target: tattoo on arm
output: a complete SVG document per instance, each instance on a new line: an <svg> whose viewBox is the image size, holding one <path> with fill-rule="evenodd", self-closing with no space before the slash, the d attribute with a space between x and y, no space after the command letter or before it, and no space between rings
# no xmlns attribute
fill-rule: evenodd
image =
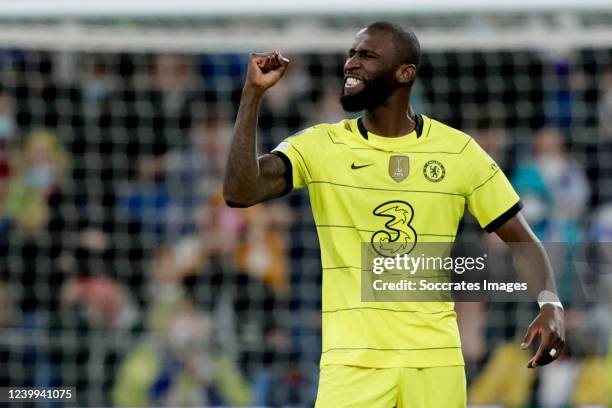
<svg viewBox="0 0 612 408"><path fill-rule="evenodd" d="M263 180L265 180L262 186L263 192L262 202L280 196L285 192L287 185L285 175L287 169L282 159L273 154L265 154L259 158L260 174Z"/></svg>
<svg viewBox="0 0 612 408"><path fill-rule="evenodd" d="M267 154L257 158L256 145L256 134L258 114L263 94L246 88L243 92L235 125L233 138L227 163L223 187L223 193L227 204L236 207L247 207L266 200L280 196L284 192L286 185L284 174L286 170L283 161L274 155Z"/></svg>

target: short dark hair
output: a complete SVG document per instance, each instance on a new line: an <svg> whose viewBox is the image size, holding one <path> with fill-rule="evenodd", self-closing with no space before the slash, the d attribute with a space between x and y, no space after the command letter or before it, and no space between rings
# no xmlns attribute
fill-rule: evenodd
<svg viewBox="0 0 612 408"><path fill-rule="evenodd" d="M414 32L404 29L397 24L385 21L380 21L371 24L366 27L369 30L378 30L386 32L393 36L394 44L398 53L398 57L402 64L403 63L413 64L418 68L420 67L421 59L421 53L420 44Z"/></svg>

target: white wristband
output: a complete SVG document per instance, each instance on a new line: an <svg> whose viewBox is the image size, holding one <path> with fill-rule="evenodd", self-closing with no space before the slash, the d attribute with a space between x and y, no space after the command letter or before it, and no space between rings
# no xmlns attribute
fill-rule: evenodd
<svg viewBox="0 0 612 408"><path fill-rule="evenodd" d="M560 308L563 310L563 308L562 304L560 300L556 294L552 292L547 290L542 290L538 295L537 300L540 308L541 308L546 304L551 304Z"/></svg>
<svg viewBox="0 0 612 408"><path fill-rule="evenodd" d="M551 304L560 308L563 310L564 310L563 306L561 302L538 302L540 308L541 308L546 304Z"/></svg>

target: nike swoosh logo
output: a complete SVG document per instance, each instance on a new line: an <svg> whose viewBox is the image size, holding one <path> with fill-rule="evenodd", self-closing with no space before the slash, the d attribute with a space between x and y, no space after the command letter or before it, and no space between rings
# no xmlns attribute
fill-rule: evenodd
<svg viewBox="0 0 612 408"><path fill-rule="evenodd" d="M351 168L351 169L356 170L354 169L359 169L373 165L374 164L357 165L354 163L352 163Z"/></svg>

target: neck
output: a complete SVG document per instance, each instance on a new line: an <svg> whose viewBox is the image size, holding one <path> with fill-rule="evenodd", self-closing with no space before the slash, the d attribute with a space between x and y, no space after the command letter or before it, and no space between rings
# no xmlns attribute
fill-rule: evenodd
<svg viewBox="0 0 612 408"><path fill-rule="evenodd" d="M364 126L368 131L380 136L387 137L397 137L405 135L415 130L416 124L415 115L410 105L410 95L403 92L391 95L384 104L374 109L365 111L364 120Z"/></svg>

